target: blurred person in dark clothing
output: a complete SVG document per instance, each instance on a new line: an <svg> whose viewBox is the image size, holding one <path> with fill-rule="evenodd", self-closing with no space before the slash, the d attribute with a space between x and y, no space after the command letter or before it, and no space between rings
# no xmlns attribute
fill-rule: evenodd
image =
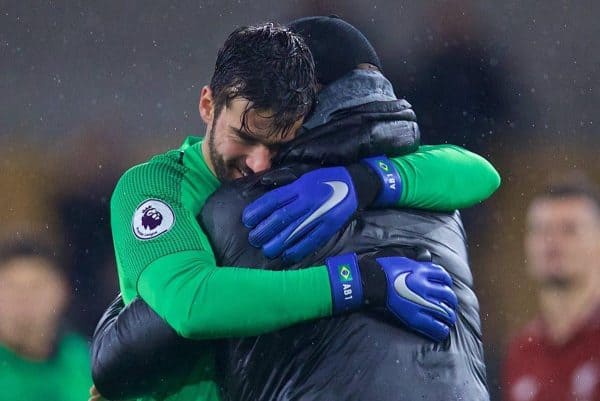
<svg viewBox="0 0 600 401"><path fill-rule="evenodd" d="M19 242L5 245L0 250L0 401L40 400L73 401L84 399L91 382L88 347L84 339L73 333L67 333L62 330L61 320L69 300L69 286L61 266L49 251L44 250L39 244Z"/></svg>
<svg viewBox="0 0 600 401"><path fill-rule="evenodd" d="M596 401L600 399L600 196L597 188L584 177L575 176L562 181L555 181L543 192L535 197L528 210L525 244L529 274L539 286L539 316L527 325L511 342L504 366L504 401L559 401L577 400Z"/></svg>

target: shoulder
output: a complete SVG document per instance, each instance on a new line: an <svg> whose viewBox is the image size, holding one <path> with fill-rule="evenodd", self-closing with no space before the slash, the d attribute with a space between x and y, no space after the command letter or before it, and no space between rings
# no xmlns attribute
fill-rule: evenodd
<svg viewBox="0 0 600 401"><path fill-rule="evenodd" d="M139 183L145 186L151 185L162 180L171 178L180 179L188 169L181 163L181 152L177 150L173 150L162 154L156 155L146 162L132 167L122 175L117 184L117 188L127 185Z"/></svg>
<svg viewBox="0 0 600 401"><path fill-rule="evenodd" d="M147 162L135 166L126 171L119 179L113 192L111 201L114 202L124 198L129 198L139 196L154 196L172 198L176 198L183 178L188 169L181 162L181 152L174 150L155 156Z"/></svg>

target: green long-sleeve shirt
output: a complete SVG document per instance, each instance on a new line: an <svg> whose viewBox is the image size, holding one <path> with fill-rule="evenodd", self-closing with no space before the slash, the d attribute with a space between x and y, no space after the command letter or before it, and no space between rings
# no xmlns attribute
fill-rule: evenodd
<svg viewBox="0 0 600 401"><path fill-rule="evenodd" d="M111 222L121 289L126 303L138 294L182 336L197 339L250 336L262 334L308 320L329 316L331 312L331 297L328 274L324 265L291 271L270 271L232 267L217 267L208 239L195 219L206 200L220 185L206 164L201 149L201 138L189 137L180 148L154 157L148 162L132 168L119 180L111 201ZM499 185L499 175L486 160L459 147L441 144L437 146L423 146L415 153L392 159L403 181L403 192L397 206L441 210L450 210L470 206L490 196Z"/></svg>

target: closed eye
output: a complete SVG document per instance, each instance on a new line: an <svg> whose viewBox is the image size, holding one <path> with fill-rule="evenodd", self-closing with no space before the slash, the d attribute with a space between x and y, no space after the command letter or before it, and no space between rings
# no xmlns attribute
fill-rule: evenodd
<svg viewBox="0 0 600 401"><path fill-rule="evenodd" d="M232 127L232 130L234 134L235 138L239 143L250 146L255 145L260 143L260 141L247 132Z"/></svg>
<svg viewBox="0 0 600 401"><path fill-rule="evenodd" d="M268 148L270 152L274 155L278 152L281 146L281 143L277 142L270 143L264 142L260 140L251 134L238 128L230 127L234 134L235 140L239 143L246 146L251 146L262 145Z"/></svg>

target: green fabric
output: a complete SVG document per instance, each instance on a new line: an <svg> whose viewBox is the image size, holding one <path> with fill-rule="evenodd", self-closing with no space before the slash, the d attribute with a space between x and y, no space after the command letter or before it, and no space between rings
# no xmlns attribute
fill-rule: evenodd
<svg viewBox="0 0 600 401"><path fill-rule="evenodd" d="M500 184L500 176L492 165L482 157L458 146L450 145L430 145L419 147L418 151L401 157L392 158L403 183L403 191L398 206L405 207L445 211L469 207L481 202L493 194Z"/></svg>
<svg viewBox="0 0 600 401"><path fill-rule="evenodd" d="M189 137L180 148L155 157L148 162L132 168L119 181L111 199L111 223L121 290L127 304L138 294L181 335L196 338L202 338L255 335L303 321L331 315L331 296L327 272L323 266L290 272L270 271L217 266L208 239L195 220L207 198L218 188L219 183L203 160L200 138ZM219 399L218 388L214 380L214 356L211 351L198 362L190 377L184 379L178 392L169 396L144 400L162 399L172 401L210 401ZM170 230L154 238L140 239L134 235L132 219L137 208L149 199L156 199L168 205L175 215L174 223Z"/></svg>
<svg viewBox="0 0 600 401"><path fill-rule="evenodd" d="M68 334L62 337L59 343L55 354L46 361L33 361L23 358L4 346L0 345L0 401L82 401L88 398L90 388L92 384L90 369L89 350L86 341L78 335Z"/></svg>
<svg viewBox="0 0 600 401"><path fill-rule="evenodd" d="M155 261L141 275L138 286L140 296L153 307L158 314L164 317L181 336L198 339L251 336L259 335L304 321L331 315L331 293L326 266L286 271L275 271L225 267L218 268L206 252L189 251L168 255Z"/></svg>
<svg viewBox="0 0 600 401"><path fill-rule="evenodd" d="M180 150L175 150L156 156L146 163L133 167L122 176L117 185L111 200L111 225L121 290L126 303L130 302L137 294L136 286L141 273L148 265L164 255L190 250L205 251L213 255L208 240L195 220L197 214L208 197L218 188L219 184L204 162L200 163L195 159L200 153L200 141L189 137ZM142 240L133 235L132 220L135 210L147 199L158 199L171 207L175 217L175 223L169 231L152 239ZM188 188L194 194L186 196L182 194L182 187ZM186 164L179 161L183 158L190 161L194 169L189 168Z"/></svg>
<svg viewBox="0 0 600 401"><path fill-rule="evenodd" d="M312 319L331 315L331 295L328 276L324 266L293 271L270 271L229 267L217 267L209 241L195 219L207 199L218 187L218 182L203 160L200 139L188 138L181 148L155 157L148 162L131 169L120 179L111 201L111 221L120 282L125 302L130 302L137 293L182 336L198 339L256 335ZM173 211L174 223L169 230L153 238L141 239L134 234L132 217L137 209L149 199L159 200Z"/></svg>

